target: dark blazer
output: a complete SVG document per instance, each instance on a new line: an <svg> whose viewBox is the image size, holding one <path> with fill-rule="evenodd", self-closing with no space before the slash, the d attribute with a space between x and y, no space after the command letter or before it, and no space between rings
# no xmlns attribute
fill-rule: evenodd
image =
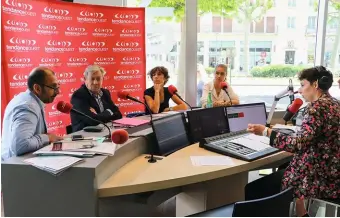
<svg viewBox="0 0 340 218"><path fill-rule="evenodd" d="M105 123L114 120L122 118L122 115L117 106L113 102L109 91L105 89L101 88L103 95L100 97L104 107L104 111L100 114L100 109L98 104L96 100L90 93L86 86L83 84L79 89L74 92L71 98L71 103L75 109L80 111L89 116L97 120L101 121ZM85 117L72 112L71 111L72 132L81 130L87 126L95 126L99 124ZM93 108L98 113L96 114L90 111L90 108ZM105 109L109 109L114 113L112 115Z"/></svg>

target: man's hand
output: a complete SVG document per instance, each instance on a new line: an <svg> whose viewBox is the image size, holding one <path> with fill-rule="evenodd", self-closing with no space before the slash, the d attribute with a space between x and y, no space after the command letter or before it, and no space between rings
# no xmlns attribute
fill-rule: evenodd
<svg viewBox="0 0 340 218"><path fill-rule="evenodd" d="M92 113L97 114L97 113L94 108L91 107L90 110Z"/></svg>
<svg viewBox="0 0 340 218"><path fill-rule="evenodd" d="M64 138L59 136L58 136L54 134L48 134L50 133L47 134L49 138L49 142L51 143L62 140Z"/></svg>

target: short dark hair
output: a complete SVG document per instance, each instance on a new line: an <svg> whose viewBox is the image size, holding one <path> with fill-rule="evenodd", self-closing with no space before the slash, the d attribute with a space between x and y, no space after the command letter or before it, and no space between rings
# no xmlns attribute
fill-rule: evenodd
<svg viewBox="0 0 340 218"><path fill-rule="evenodd" d="M328 91L331 86L332 86L333 80L333 74L323 66L314 66L316 67L308 68L303 70L299 73L298 78L300 81L304 79L305 79L311 83L311 84L317 81L318 85L319 88L324 91Z"/></svg>
<svg viewBox="0 0 340 218"><path fill-rule="evenodd" d="M168 69L162 66L157 66L150 70L149 75L152 80L152 77L158 72L159 72L164 75L165 81L164 85L167 82L170 77L168 71Z"/></svg>
<svg viewBox="0 0 340 218"><path fill-rule="evenodd" d="M27 83L28 89L32 91L33 89L34 84L36 84L40 85L44 84L46 80L47 74L46 70L50 70L48 68L42 67L38 67L34 69L33 69L30 74L28 78ZM53 74L55 73L51 70Z"/></svg>

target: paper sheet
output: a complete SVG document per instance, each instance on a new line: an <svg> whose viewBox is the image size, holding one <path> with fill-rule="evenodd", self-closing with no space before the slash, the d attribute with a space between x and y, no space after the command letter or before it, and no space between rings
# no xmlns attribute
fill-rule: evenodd
<svg viewBox="0 0 340 218"><path fill-rule="evenodd" d="M191 156L191 161L194 166L230 166L234 165L233 161L230 157L224 156Z"/></svg>
<svg viewBox="0 0 340 218"><path fill-rule="evenodd" d="M42 170L46 171L55 175L62 172L63 171L77 163L83 160L80 158L73 157L67 156L50 156L46 157L38 157L30 158L23 161Z"/></svg>
<svg viewBox="0 0 340 218"><path fill-rule="evenodd" d="M128 118L124 117L124 118L113 121L115 123L124 125L129 126L137 126L145 124L150 122L151 121L147 120L132 118Z"/></svg>

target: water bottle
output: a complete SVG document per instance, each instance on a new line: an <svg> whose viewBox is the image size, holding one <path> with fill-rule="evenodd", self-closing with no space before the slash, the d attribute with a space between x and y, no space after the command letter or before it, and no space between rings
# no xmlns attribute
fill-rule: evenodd
<svg viewBox="0 0 340 218"><path fill-rule="evenodd" d="M301 127L303 119L303 110L299 110L297 115L296 118L296 124L295 124L299 129Z"/></svg>
<svg viewBox="0 0 340 218"><path fill-rule="evenodd" d="M212 108L213 107L212 96L211 90L210 92L209 90L207 101L206 108Z"/></svg>

